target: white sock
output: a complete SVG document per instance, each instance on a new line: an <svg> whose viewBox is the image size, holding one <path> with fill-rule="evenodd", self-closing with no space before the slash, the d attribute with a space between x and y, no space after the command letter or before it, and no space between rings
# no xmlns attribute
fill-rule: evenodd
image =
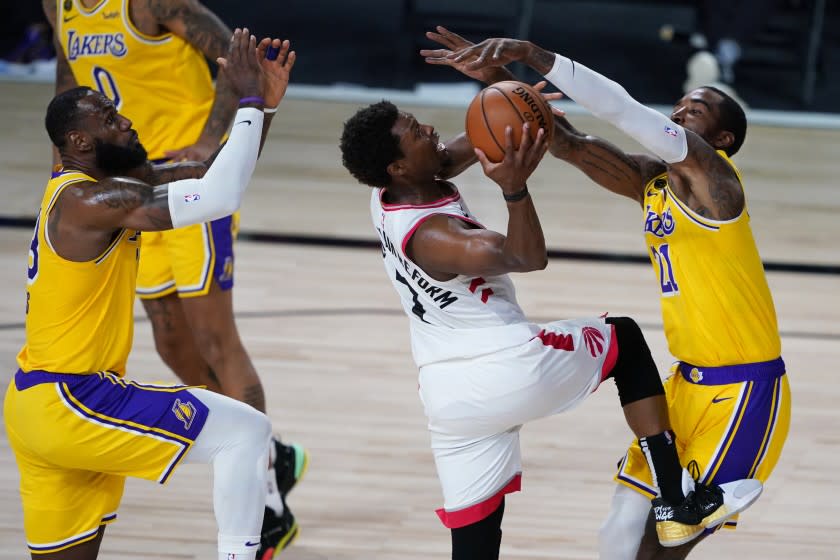
<svg viewBox="0 0 840 560"><path fill-rule="evenodd" d="M260 541L260 536L230 536L218 534L218 560L255 560Z"/></svg>
<svg viewBox="0 0 840 560"><path fill-rule="evenodd" d="M277 484L275 468L272 462L272 466L268 469L266 501L266 506L272 509L278 516L282 514L284 510L284 506L282 500ZM273 442L270 447L274 447Z"/></svg>

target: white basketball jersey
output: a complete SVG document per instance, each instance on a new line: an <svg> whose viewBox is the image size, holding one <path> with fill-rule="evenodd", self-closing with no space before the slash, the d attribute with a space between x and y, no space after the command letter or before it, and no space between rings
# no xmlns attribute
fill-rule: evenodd
<svg viewBox="0 0 840 560"><path fill-rule="evenodd" d="M434 215L442 214L459 219L479 227L483 227L469 211L457 190L452 186L453 194L435 202L422 205L387 204L381 200L384 189L374 188L371 199L371 216L381 241L385 269L401 300L402 305L410 320L412 351L418 367L441 361L479 356L522 344L534 337L540 331L537 326L528 322L516 300L514 287L508 275L480 277L458 276L450 281L438 281L429 276L406 256L405 248L412 235L424 221Z"/></svg>

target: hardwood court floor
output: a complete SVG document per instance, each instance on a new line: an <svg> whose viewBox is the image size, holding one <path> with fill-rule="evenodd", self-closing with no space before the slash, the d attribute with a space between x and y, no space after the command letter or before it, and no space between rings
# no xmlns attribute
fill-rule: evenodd
<svg viewBox="0 0 840 560"><path fill-rule="evenodd" d="M303 530L296 544L280 557L292 560L415 560L448 557L449 536L432 511L441 504L409 350L407 321L385 276L378 251L243 242L238 245L235 300L240 331L265 384L270 416L282 438L307 445L312 454L310 472L289 500ZM840 394L835 373L840 354L839 276L772 272L767 275L775 297L794 400L791 430L784 454L760 501L742 518L740 530L711 538L691 557L697 559L839 559L840 530L836 458L840 452ZM605 385L577 410L528 425L523 431L524 491L507 499L502 558L596 559L596 534L611 498L613 466L630 440L612 383ZM341 122L355 106L290 100L275 129L243 211L244 229L372 238L367 211L367 190L345 177L334 145ZM754 129L740 163L746 174L752 219L766 260L836 265L840 260L837 185L839 133ZM100 559L207 559L216 557L209 469L189 465L181 468L166 487L129 480L118 521L107 530ZM602 313L625 314L639 319L663 373L670 363L661 328L655 281L647 265L552 260L546 271L514 276L521 304L538 321ZM637 212L630 203L604 194L558 163L547 159L534 178L535 197L551 247L643 254ZM43 104L49 95L44 88L0 85L0 122L14 124L0 136L1 185L7 197L2 215L34 215L46 176L44 162L49 156L41 131ZM4 390L15 367L13 358L23 341L23 270L31 231L0 228L0 285L9 287L0 298L0 387ZM25 557L16 469L4 432L0 430L0 560ZM143 380L175 380L154 354L148 322L138 320L128 375ZM476 169L459 182L474 211L494 227L504 227L504 206ZM455 130L458 111L417 108L417 114ZM602 126L598 132L621 138Z"/></svg>

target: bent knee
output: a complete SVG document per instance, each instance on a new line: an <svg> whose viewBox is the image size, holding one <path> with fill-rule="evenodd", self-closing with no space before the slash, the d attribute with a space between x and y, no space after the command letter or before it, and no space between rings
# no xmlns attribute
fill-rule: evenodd
<svg viewBox="0 0 840 560"><path fill-rule="evenodd" d="M231 431L235 433L237 438L241 439L247 443L253 443L264 444L271 438L272 432L271 424L269 418L263 413L248 405L243 404L241 408L241 418L237 418L235 427L231 426Z"/></svg>

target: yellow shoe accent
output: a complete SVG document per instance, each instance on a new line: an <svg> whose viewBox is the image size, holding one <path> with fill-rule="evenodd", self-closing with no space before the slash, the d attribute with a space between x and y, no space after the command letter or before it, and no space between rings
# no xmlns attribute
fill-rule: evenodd
<svg viewBox="0 0 840 560"><path fill-rule="evenodd" d="M290 530L276 545L272 554L270 557L272 560L280 555L280 553L295 541L299 534L299 528L297 522L295 521Z"/></svg>
<svg viewBox="0 0 840 560"><path fill-rule="evenodd" d="M667 547L676 547L691 541L700 535L704 529L704 525L688 525L672 521L660 521L656 523L657 535L662 546Z"/></svg>

